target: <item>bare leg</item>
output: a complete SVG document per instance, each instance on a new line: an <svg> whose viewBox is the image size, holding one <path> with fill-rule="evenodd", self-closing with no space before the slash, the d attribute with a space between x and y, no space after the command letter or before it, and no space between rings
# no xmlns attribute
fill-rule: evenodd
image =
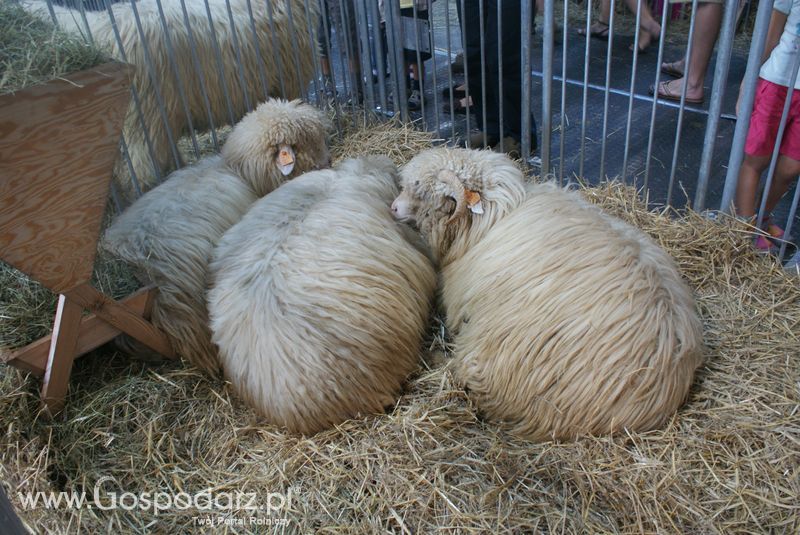
<svg viewBox="0 0 800 535"><path fill-rule="evenodd" d="M642 10L640 18L640 26L641 30L639 40L639 47L640 51L644 51L650 44L652 40L660 37L661 28L659 23L653 17L646 0L642 0ZM626 4L635 17L636 16L638 5L638 0L625 0Z"/></svg>
<svg viewBox="0 0 800 535"><path fill-rule="evenodd" d="M610 0L602 0L600 14L598 20L591 25L590 32L594 35L603 35L607 36L609 28L608 25L610 17ZM577 33L581 35L585 35L585 26L578 29Z"/></svg>
<svg viewBox="0 0 800 535"><path fill-rule="evenodd" d="M692 45L692 53L688 61L688 82L686 96L690 99L702 99L704 95L704 82L708 66L719 32L722 16L723 4L709 3L700 3L697 8L695 28ZM680 94L683 83L683 77L664 84L670 94ZM677 63L672 65L677 67Z"/></svg>
<svg viewBox="0 0 800 535"><path fill-rule="evenodd" d="M767 213L771 212L789 189L794 181L800 173L800 162L785 155L780 155L777 164L770 190L768 193L765 208Z"/></svg>
<svg viewBox="0 0 800 535"><path fill-rule="evenodd" d="M769 166L770 156L754 156L746 154L740 169L736 193L735 206L736 215L745 218L752 218L755 214L756 194L761 176L763 172Z"/></svg>

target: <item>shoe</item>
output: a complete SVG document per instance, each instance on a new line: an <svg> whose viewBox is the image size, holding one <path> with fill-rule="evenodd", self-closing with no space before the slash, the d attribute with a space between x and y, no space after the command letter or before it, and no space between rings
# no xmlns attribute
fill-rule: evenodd
<svg viewBox="0 0 800 535"><path fill-rule="evenodd" d="M602 40L607 40L609 35L609 24L598 20L590 26L590 36ZM585 36L586 34L585 28L579 28L576 32L580 35Z"/></svg>
<svg viewBox="0 0 800 535"><path fill-rule="evenodd" d="M677 62L662 63L661 68L661 72L666 75L670 76L677 79L682 78L684 74L677 66L681 61L675 61Z"/></svg>
<svg viewBox="0 0 800 535"><path fill-rule="evenodd" d="M463 52L459 52L454 59L451 64L451 69L453 73L464 73L464 57Z"/></svg>
<svg viewBox="0 0 800 535"><path fill-rule="evenodd" d="M334 85L331 78L325 78L323 87L323 91L325 100L329 103L335 102L337 97L337 93Z"/></svg>
<svg viewBox="0 0 800 535"><path fill-rule="evenodd" d="M421 108L422 99L422 95L419 89L413 89L408 99L408 104L409 110L416 111Z"/></svg>
<svg viewBox="0 0 800 535"><path fill-rule="evenodd" d="M798 250L787 262L784 266L784 270L791 274L800 275L800 250Z"/></svg>
<svg viewBox="0 0 800 535"><path fill-rule="evenodd" d="M774 251L776 247L774 243L764 235L760 235L755 239L754 246L757 251L765 253L769 253Z"/></svg>
<svg viewBox="0 0 800 535"><path fill-rule="evenodd" d="M669 100L679 102L681 101L681 92L673 93L668 86L669 82L660 82L658 88L658 99ZM698 105L703 103L704 98L693 98L685 97L685 104L694 104ZM656 92L655 87L651 85L648 92L654 96Z"/></svg>

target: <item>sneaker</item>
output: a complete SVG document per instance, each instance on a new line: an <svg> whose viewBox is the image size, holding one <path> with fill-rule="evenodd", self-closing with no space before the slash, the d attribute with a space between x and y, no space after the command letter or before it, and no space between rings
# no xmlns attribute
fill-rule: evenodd
<svg viewBox="0 0 800 535"><path fill-rule="evenodd" d="M789 273L797 275L800 275L800 250L798 250L787 262L784 266L784 269Z"/></svg>
<svg viewBox="0 0 800 535"><path fill-rule="evenodd" d="M772 252L775 248L775 244L767 237L763 235L760 235L755 239L754 246L757 251L767 253Z"/></svg>
<svg viewBox="0 0 800 535"><path fill-rule="evenodd" d="M421 108L422 98L422 93L417 89L413 89L408 99L408 104L409 110L416 111Z"/></svg>
<svg viewBox="0 0 800 535"><path fill-rule="evenodd" d="M331 78L327 76L324 80L323 90L324 96L327 103L331 104L336 101L337 95L336 89Z"/></svg>

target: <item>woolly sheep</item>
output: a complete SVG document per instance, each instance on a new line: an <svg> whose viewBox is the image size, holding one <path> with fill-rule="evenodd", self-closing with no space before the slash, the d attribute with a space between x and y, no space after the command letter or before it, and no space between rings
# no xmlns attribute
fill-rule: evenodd
<svg viewBox="0 0 800 535"><path fill-rule="evenodd" d="M287 180L313 169L330 165L325 134L330 126L326 117L314 107L295 101L272 100L258 106L233 129L220 155L204 158L196 164L175 172L162 184L141 197L115 220L104 235L103 246L112 253L146 272L149 279L158 285L159 291L152 313L152 321L167 333L177 354L212 375L218 374L217 352L210 339L205 302L207 268L215 245L224 232L240 220L251 204ZM294 156L294 164L287 160Z"/></svg>
<svg viewBox="0 0 800 535"><path fill-rule="evenodd" d="M405 239L403 226L394 222L388 206L396 194L396 167L385 157L345 161L337 169L309 173L284 185L254 205L242 220L221 238L210 269L212 285L208 293L211 327L226 377L236 392L270 422L298 433L311 434L353 417L380 411L393 403L405 378L415 369L437 277L429 260Z"/></svg>
<svg viewBox="0 0 800 535"><path fill-rule="evenodd" d="M578 193L547 184L525 185L521 171L504 155L483 151L435 149L417 155L402 169L402 193L391 206L397 218L415 223L430 246L441 270L442 298L448 328L454 337L454 374L489 417L505 422L513 432L537 441L613 433L623 429L643 431L661 427L686 399L702 354L701 327L690 290L682 280L673 260L644 233L588 204Z"/></svg>
<svg viewBox="0 0 800 535"><path fill-rule="evenodd" d="M187 117L175 73L177 68L194 128L201 131L211 127L202 88L206 88L213 124L217 126L238 120L248 111L246 98L252 105L266 98L260 72L265 74L268 94L290 99L299 97L313 75L313 56L316 52L316 45L308 31L310 20L315 25L318 17L317 1L308 2L309 13L304 0L289 0L293 24L289 24L287 2L271 0L275 33L273 38L266 2L243 0L209 0L208 4L221 57L219 63L205 2L185 2L200 72L196 70L192 48L180 0L160 0L169 31L168 36L163 28L156 0L138 0L136 5L145 40L141 40L131 3L115 4L111 8L123 43L124 57L135 66L134 82L141 104L141 120L132 99L125 121L124 134L133 168L144 191L155 185L155 175L144 132L150 137L158 172L165 173L176 167L167 132L168 127L177 139L188 132ZM98 45L110 51L113 57L123 60L107 11L86 11L85 15L91 36ZM86 36L86 28L79 10L52 6L60 27ZM45 20L52 20L46 2L38 0L25 3L28 10ZM119 162L116 173L128 193L133 192L126 166ZM145 44L156 75L151 77L145 61ZM239 45L242 69L240 74L234 42L234 32ZM172 43L176 65L172 64L168 55L167 38ZM162 117L158 101L159 95L163 102L166 117ZM249 9L252 9L254 30L250 22ZM226 9L229 1L233 25ZM230 97L230 111L225 93ZM294 28L295 40L290 36Z"/></svg>

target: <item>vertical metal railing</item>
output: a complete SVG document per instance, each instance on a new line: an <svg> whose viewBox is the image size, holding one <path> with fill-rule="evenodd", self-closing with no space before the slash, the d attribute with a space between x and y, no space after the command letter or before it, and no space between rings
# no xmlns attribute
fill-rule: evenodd
<svg viewBox="0 0 800 535"><path fill-rule="evenodd" d="M550 173L550 150L552 127L552 89L553 75L552 66L554 54L554 0L545 0L544 5L543 56L542 106L542 138L541 147L542 175L547 177Z"/></svg>

